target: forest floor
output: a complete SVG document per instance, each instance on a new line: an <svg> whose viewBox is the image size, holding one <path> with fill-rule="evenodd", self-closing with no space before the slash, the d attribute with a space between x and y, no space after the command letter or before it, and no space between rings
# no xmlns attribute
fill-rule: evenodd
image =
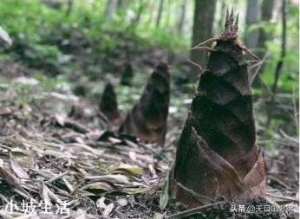
<svg viewBox="0 0 300 219"><path fill-rule="evenodd" d="M2 61L0 65L1 73L3 78L1 84L0 107L0 217L5 218L163 218L297 218L299 214L299 195L298 191L299 157L298 137L290 136L282 131L274 134L273 139L257 141L264 149L268 176L266 198L257 199L244 205L247 212L232 209L242 205L224 200L220 197L216 202L195 211L188 211L165 192L164 188L168 173L175 157L176 145L184 121L188 110L188 101L184 101L178 103L171 100L170 113L168 120L168 129L165 146L161 148L150 144L145 144L130 136L119 136L114 132L114 128L110 127L97 116L97 107L98 103L69 92L62 92L41 86L42 80L52 81L46 77L40 80L32 77L37 70L31 69L16 61ZM184 94L173 86L173 95L188 97L190 95ZM148 67L142 71L151 71L151 66L160 58L152 58ZM264 126L258 125L258 135L263 135ZM257 206L270 206L271 211ZM266 146L271 144L273 146L271 151ZM146 82L142 79L141 88ZM151 53L155 57L158 51ZM131 104L123 109L130 108ZM72 108L74 113L70 114Z"/></svg>

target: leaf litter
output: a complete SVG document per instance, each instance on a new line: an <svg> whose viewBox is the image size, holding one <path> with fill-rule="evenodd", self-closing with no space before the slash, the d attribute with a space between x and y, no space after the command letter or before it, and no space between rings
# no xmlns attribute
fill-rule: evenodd
<svg viewBox="0 0 300 219"><path fill-rule="evenodd" d="M224 200L220 200L225 205L219 205L220 199L203 208L187 210L179 203L169 196L166 184L167 175L175 156L175 144L181 126L169 124L165 147L161 148L155 145L143 143L129 136L119 136L112 131L99 127L99 122L94 119L87 119L83 116L77 119L67 115L74 101L60 93L60 100L43 92L41 96L36 93L32 93L31 102L20 104L15 101L16 95L4 93L1 98L0 145L0 214L2 218L140 218L225 218L234 218L238 215L242 218L263 218L263 216L252 216L230 212L231 203ZM280 135L276 140L275 144L280 152L273 154L266 153L268 178L268 192L265 200L255 201L259 203L267 202L279 206L292 206L294 215L286 215L286 218L295 218L298 211L298 150L295 138L292 142L288 136ZM96 110L91 104L85 103L84 107L92 109L94 118L98 119ZM57 100L63 108L56 109L52 106ZM274 214L269 218L281 218ZM9 211L12 203L14 204L11 212ZM53 104L40 105L46 102Z"/></svg>

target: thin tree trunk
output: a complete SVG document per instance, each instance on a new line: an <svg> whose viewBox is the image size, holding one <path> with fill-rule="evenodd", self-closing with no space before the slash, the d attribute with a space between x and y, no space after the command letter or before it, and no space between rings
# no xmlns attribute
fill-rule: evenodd
<svg viewBox="0 0 300 219"><path fill-rule="evenodd" d="M180 13L180 15L177 28L177 33L180 35L182 35L183 31L184 24L186 12L186 4L188 4L184 1L181 6Z"/></svg>
<svg viewBox="0 0 300 219"><path fill-rule="evenodd" d="M153 23L154 25L155 17L155 9L154 11L155 7L155 5L152 1L151 3L148 4L150 4L149 8L150 10L149 21L147 22L150 27L152 27Z"/></svg>
<svg viewBox="0 0 300 219"><path fill-rule="evenodd" d="M265 22L269 22L270 21L272 17L275 0L263 0L261 7L261 21ZM258 53L259 57L263 57L265 53L266 47L265 42L266 44L266 41L271 39L272 38L272 34L265 31L264 28L260 28L260 32L259 36L258 45L259 50Z"/></svg>
<svg viewBox="0 0 300 219"><path fill-rule="evenodd" d="M163 8L164 0L160 0L159 9L158 8L158 13L156 21L156 27L159 27L160 25L162 14Z"/></svg>
<svg viewBox="0 0 300 219"><path fill-rule="evenodd" d="M125 0L118 0L117 3L117 9L123 8L127 3L127 1Z"/></svg>
<svg viewBox="0 0 300 219"><path fill-rule="evenodd" d="M264 57L266 53L266 41L270 40L272 38L272 34L265 31L263 27L258 30L259 32L259 36L257 44L258 52L257 50L258 57ZM272 16L275 3L275 0L264 0L262 1L261 10L261 21L264 22L270 22ZM260 87L261 85L261 80L260 78L256 76L253 81L252 86L255 87ZM264 66L265 68L265 64L264 62L260 68L260 72L263 72Z"/></svg>
<svg viewBox="0 0 300 219"><path fill-rule="evenodd" d="M117 0L107 0L107 2L105 12L106 20L107 22L111 22L112 19L116 9L117 5Z"/></svg>
<svg viewBox="0 0 300 219"><path fill-rule="evenodd" d="M67 8L66 15L69 16L71 14L73 7L74 0L68 0L67 3Z"/></svg>
<svg viewBox="0 0 300 219"><path fill-rule="evenodd" d="M282 16L281 24L282 26L281 45L281 52L279 61L277 63L274 76L274 83L272 87L272 96L268 114L267 123L266 127L269 128L271 125L272 115L273 109L275 102L275 98L278 87L278 83L280 75L283 66L285 55L286 57L286 46L287 26L287 17L286 19L287 13L287 0L282 0L282 4L281 8Z"/></svg>
<svg viewBox="0 0 300 219"><path fill-rule="evenodd" d="M248 28L252 25L258 23L260 14L260 7L259 0L247 0L247 4L246 21L246 28ZM260 30L256 29L249 32L246 31L245 42L247 46L248 47L252 49L256 48L257 46L258 41L259 37L259 31Z"/></svg>
<svg viewBox="0 0 300 219"><path fill-rule="evenodd" d="M128 28L131 29L132 29L136 28L139 23L143 12L147 5L147 3L143 1L140 1L139 4L137 12L135 17L131 22L131 23Z"/></svg>
<svg viewBox="0 0 300 219"><path fill-rule="evenodd" d="M170 29L170 23L171 9L170 11L171 5L171 1L173 0L167 0L167 6L165 7L166 13L165 12L166 21L164 27L165 29L169 31L169 33L171 33L170 31L171 27Z"/></svg>
<svg viewBox="0 0 300 219"><path fill-rule="evenodd" d="M223 28L224 22L223 18L224 18L226 14L226 11L227 5L225 1L226 0L222 0L220 3L219 1L221 13L220 14L220 18L218 20L216 29L218 33L219 31L220 33L222 26Z"/></svg>
<svg viewBox="0 0 300 219"><path fill-rule="evenodd" d="M195 6L193 24L192 45L192 47L196 46L196 45L205 40L206 40L212 36L213 25L215 9L216 5L216 0L195 0ZM202 65L204 64L207 59L207 53L205 52L197 51L195 50L191 50L191 55L190 53L191 60L195 63ZM196 79L195 75L190 77L190 79ZM195 72L195 68L191 71Z"/></svg>
<svg viewBox="0 0 300 219"><path fill-rule="evenodd" d="M144 11L144 10L148 4L147 5L147 0L146 2L144 1L140 1L139 7L137 13L135 20L135 23L138 24L140 22L142 15Z"/></svg>

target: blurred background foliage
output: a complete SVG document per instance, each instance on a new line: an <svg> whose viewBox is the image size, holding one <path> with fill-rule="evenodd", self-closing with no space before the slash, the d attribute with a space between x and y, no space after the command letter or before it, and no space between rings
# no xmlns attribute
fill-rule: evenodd
<svg viewBox="0 0 300 219"><path fill-rule="evenodd" d="M97 101L106 81L111 81L117 85L126 63L131 63L135 72L134 84L130 87L116 85L121 109L128 110L139 96L153 67L161 60L167 61L171 65L172 71L172 82L171 113L183 120L186 115L188 106L195 85L194 81L199 72L189 64L188 59L203 65L205 58L205 53L200 52L194 53L190 49L195 43L220 34L223 29L225 12L227 7L232 8L240 14L239 35L248 47L261 58L263 62L250 67L250 76L256 76L253 85L258 132L262 131L269 137L273 135L280 129L292 135L298 135L298 114L299 32L299 2L295 0L201 0L190 1L178 0L1 0L0 7L0 25L9 33L13 40L13 44L10 48L2 47L0 59L1 63L1 89L9 89L5 85L12 77L19 76L34 77L47 90L57 90L78 95L84 96L92 102ZM280 60L283 64L279 74L278 81L275 82L276 68ZM16 72L11 72L12 66L16 63L25 67L16 67ZM286 20L282 22L283 14L282 6L284 2ZM284 43L285 53L282 57L282 47ZM281 39L286 31L285 42ZM284 22L286 26L285 32L283 26ZM274 93L273 86L277 87Z"/></svg>

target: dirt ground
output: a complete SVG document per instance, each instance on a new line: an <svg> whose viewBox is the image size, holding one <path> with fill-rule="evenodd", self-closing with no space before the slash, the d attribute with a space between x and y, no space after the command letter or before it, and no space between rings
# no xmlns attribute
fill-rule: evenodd
<svg viewBox="0 0 300 219"><path fill-rule="evenodd" d="M44 90L37 85L31 83L29 91L24 88L17 90L9 84L1 88L0 106L0 217L7 218L156 218L299 218L299 195L298 191L299 159L298 139L290 136L283 132L275 135L271 142L258 141L264 150L268 176L267 185L267 193L265 198L259 198L247 203L232 203L220 197L211 204L195 209L186 210L184 206L177 202L171 197L161 197L166 193L162 192L171 166L175 156L176 144L185 118L179 117L175 112L171 112L168 120L169 126L165 146L161 148L150 144L145 144L131 136L118 136L110 126L97 115L97 103L92 103L81 97L70 94L63 94ZM1 63L1 74L9 79L11 84L17 83L15 79L24 76L29 77L36 70L28 68L17 62ZM270 151L265 146L271 143L276 150ZM69 115L72 107L76 110L76 114ZM162 209L161 202L165 203L166 207ZM262 130L258 127L258 134Z"/></svg>

